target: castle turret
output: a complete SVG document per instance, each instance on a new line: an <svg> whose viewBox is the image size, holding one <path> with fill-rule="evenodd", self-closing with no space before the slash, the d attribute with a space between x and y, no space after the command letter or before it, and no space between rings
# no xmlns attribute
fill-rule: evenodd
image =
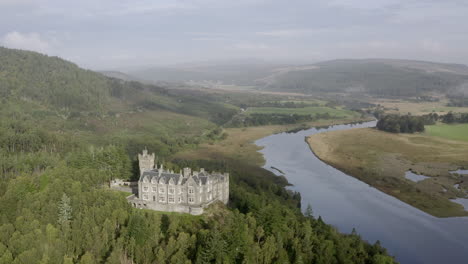
<svg viewBox="0 0 468 264"><path fill-rule="evenodd" d="M187 167L183 169L183 177L187 177L186 178L190 176L191 174L191 168L187 168Z"/></svg>
<svg viewBox="0 0 468 264"><path fill-rule="evenodd" d="M142 154L138 154L139 166L140 171L140 175L142 175L144 171L152 170L154 167L155 159L155 155L154 153L150 154L149 155L147 149L144 149Z"/></svg>

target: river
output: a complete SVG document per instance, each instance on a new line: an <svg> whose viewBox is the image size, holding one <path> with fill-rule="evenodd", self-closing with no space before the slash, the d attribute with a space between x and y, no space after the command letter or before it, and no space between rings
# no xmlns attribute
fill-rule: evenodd
<svg viewBox="0 0 468 264"><path fill-rule="evenodd" d="M313 154L305 141L305 137L314 134L327 131L376 126L374 121L361 124L353 125L339 125L324 129L318 129L314 128L293 133L283 133L271 135L256 141L257 145L263 147L261 151L266 161L265 168L278 175L281 173L271 167L279 169L292 185L291 189L301 192L303 211L310 203L315 217L321 216L325 222L334 226L341 232L350 233L354 227L362 238L372 243L378 240L388 249L389 254L395 256L397 261L403 264L438 264L442 263L463 264L468 263L468 218L464 217L444 218L436 218L374 188L328 165L320 160Z"/></svg>

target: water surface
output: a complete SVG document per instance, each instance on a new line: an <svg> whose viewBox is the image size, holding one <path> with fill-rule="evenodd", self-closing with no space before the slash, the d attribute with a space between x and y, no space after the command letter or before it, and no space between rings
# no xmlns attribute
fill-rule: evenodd
<svg viewBox="0 0 468 264"><path fill-rule="evenodd" d="M464 209L468 211L468 199L464 198L455 198L457 199L452 199L453 202L460 204L464 207Z"/></svg>
<svg viewBox="0 0 468 264"><path fill-rule="evenodd" d="M451 173L464 174L462 175L467 174L468 174L468 170L459 170L455 171L451 171Z"/></svg>
<svg viewBox="0 0 468 264"><path fill-rule="evenodd" d="M436 218L398 200L324 163L314 156L305 140L306 136L321 132L354 128L375 126L375 121L358 125L340 125L331 127L327 129L311 129L300 131L296 133L284 133L272 135L256 141L257 145L265 147L259 152L264 154L266 162L264 167L275 173L280 174L273 167L282 171L289 182L293 184L292 189L301 192L303 210L311 203L315 216L321 215L324 221L337 227L340 231L350 233L354 227L362 237L372 243L379 240L397 260L404 264L468 263L468 218Z"/></svg>
<svg viewBox="0 0 468 264"><path fill-rule="evenodd" d="M407 171L406 173L405 171L405 178L410 180L414 182L418 182L424 180L428 178L430 178L430 177L418 174L416 174L411 171Z"/></svg>

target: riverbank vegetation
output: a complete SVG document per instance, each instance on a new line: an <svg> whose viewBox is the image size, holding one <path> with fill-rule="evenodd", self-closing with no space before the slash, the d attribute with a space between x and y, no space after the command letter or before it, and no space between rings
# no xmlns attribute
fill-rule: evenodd
<svg viewBox="0 0 468 264"><path fill-rule="evenodd" d="M456 197L465 198L465 192L468 188L468 176L451 174L450 171L463 167L468 167L468 143L460 141L454 141L422 134L397 134L389 133L370 128L330 132L313 135L307 138L312 150L320 159L352 176L373 186L409 204L435 216L441 217L460 216L468 215L461 205L453 203L449 200ZM431 177L419 182L413 182L404 177L407 170ZM459 183L459 188L453 187Z"/></svg>

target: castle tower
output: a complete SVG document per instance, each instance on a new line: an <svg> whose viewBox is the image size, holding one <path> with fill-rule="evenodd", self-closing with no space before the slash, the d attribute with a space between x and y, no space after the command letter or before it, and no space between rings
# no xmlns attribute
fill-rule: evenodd
<svg viewBox="0 0 468 264"><path fill-rule="evenodd" d="M139 166L140 171L140 175L142 175L144 171L152 170L154 167L155 159L155 155L154 153L150 154L149 155L147 149L144 149L142 154L138 154Z"/></svg>

